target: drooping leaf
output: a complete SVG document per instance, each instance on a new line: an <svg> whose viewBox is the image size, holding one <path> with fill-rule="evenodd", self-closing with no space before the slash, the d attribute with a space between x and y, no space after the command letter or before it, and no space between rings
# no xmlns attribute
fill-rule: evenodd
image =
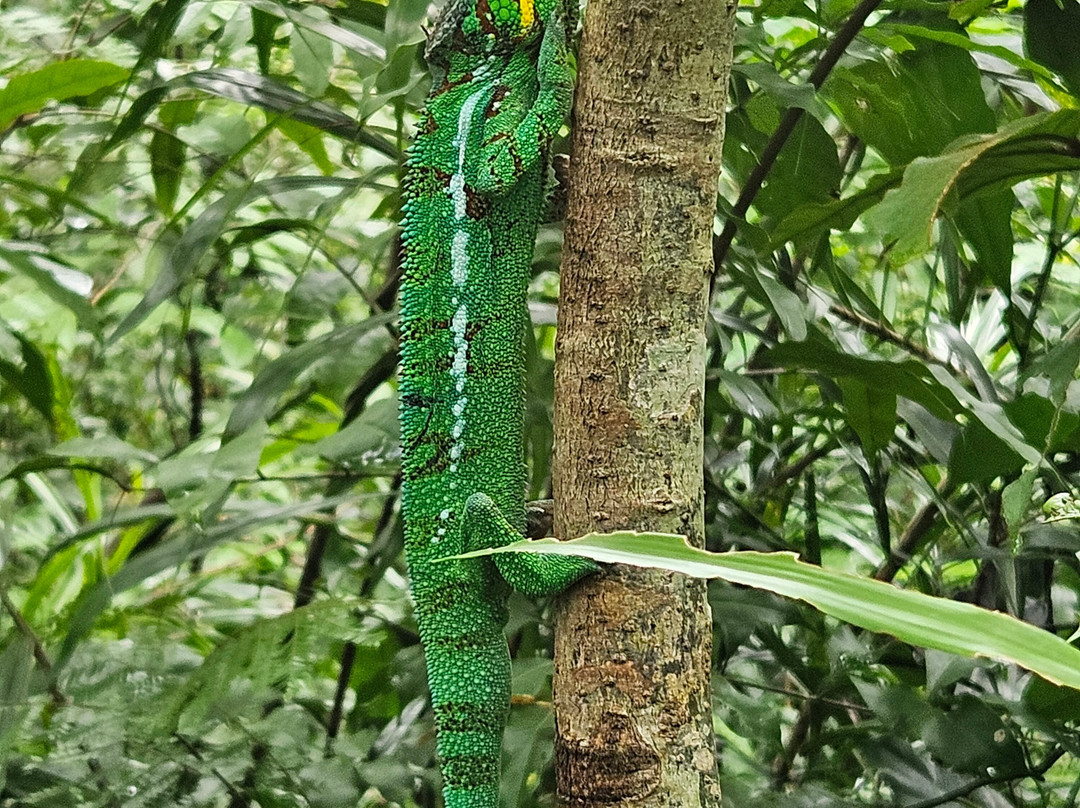
<svg viewBox="0 0 1080 808"><path fill-rule="evenodd" d="M1069 153L1065 138L1075 141L1080 131L1080 110L1063 110L1056 113L1029 116L1008 123L991 135L963 137L955 141L938 156L916 158L906 167L900 187L887 192L883 200L866 214L864 219L886 242L895 242L892 254L896 260L904 260L927 250L931 244L933 223L953 189L959 187L962 193L1016 182L1045 167L1037 161L1023 160L1024 155L1048 154L1058 160L1080 166L1080 157Z"/></svg>
<svg viewBox="0 0 1080 808"><path fill-rule="evenodd" d="M185 163L186 148L183 142L173 133L166 131L156 131L150 140L151 174L155 188L155 197L159 207L164 214L171 216L174 211L174 207L179 191Z"/></svg>
<svg viewBox="0 0 1080 808"><path fill-rule="evenodd" d="M839 380L843 401L846 420L858 436L865 452L872 456L885 449L892 440L896 428L897 410L896 393L880 390L865 383L857 377L847 376Z"/></svg>
<svg viewBox="0 0 1080 808"><path fill-rule="evenodd" d="M392 322L395 314L383 314L370 317L359 323L334 330L294 348L268 364L258 375L247 390L241 395L233 409L224 431L226 441L243 432L258 420L267 417L279 398L300 376L320 363L333 362L336 357L356 346L365 335Z"/></svg>
<svg viewBox="0 0 1080 808"><path fill-rule="evenodd" d="M918 157L938 154L947 144L966 134L993 132L995 120L983 93L980 73L970 54L958 48L931 42L923 42L914 50L902 53L893 62L879 61L864 62L852 67L837 67L822 88L822 93L834 106L849 129L877 151L892 165L903 165Z"/></svg>
<svg viewBox="0 0 1080 808"><path fill-rule="evenodd" d="M547 539L518 542L504 547L465 554L460 557L472 557L502 552L526 552L585 556L601 563L617 563L667 570L701 578L719 578L733 583L763 589L806 602L827 614L867 630L890 634L905 642L965 656L986 657L1018 664L1054 682L1080 690L1080 650L1049 632L999 612L988 611L972 605L902 589L872 579L801 562L794 554L751 552L710 553L690 546L681 535L618 532L609 534L593 534L570 541Z"/></svg>
<svg viewBox="0 0 1080 808"><path fill-rule="evenodd" d="M962 409L954 394L934 379L925 365L914 360L895 362L867 359L840 352L820 338L816 337L801 343L782 343L766 351L764 355L769 362L792 369L814 370L834 379L849 377L873 387L880 394L889 393L907 398L921 405L941 419L949 420Z"/></svg>

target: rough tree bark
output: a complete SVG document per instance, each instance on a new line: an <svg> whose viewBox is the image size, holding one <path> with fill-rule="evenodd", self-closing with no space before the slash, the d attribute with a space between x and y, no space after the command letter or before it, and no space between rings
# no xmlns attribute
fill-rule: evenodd
<svg viewBox="0 0 1080 808"><path fill-rule="evenodd" d="M734 3L698 0L657 3L646 0L589 0L579 61L556 352L554 493L556 535L567 538L591 532L630 529L681 533L703 546L702 416L705 358L704 332L713 222L734 26ZM568 805L719 806L708 683L712 631L704 584L672 575L623 567L583 585L561 604L557 619L555 699L557 775L560 798Z"/></svg>

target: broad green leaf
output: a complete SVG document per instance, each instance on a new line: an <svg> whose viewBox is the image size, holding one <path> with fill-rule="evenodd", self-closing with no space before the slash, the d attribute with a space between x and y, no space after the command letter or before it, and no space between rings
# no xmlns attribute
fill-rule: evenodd
<svg viewBox="0 0 1080 808"><path fill-rule="evenodd" d="M1043 166L1023 163L1022 155L1056 154L1065 144L1061 138L1075 139L1080 131L1080 110L1063 110L1056 113L1034 115L1009 122L992 135L961 137L939 155L914 159L906 168L900 187L887 192L883 200L864 216L867 225L880 234L883 239L895 243L893 255L896 260L904 260L927 250L931 245L933 224L951 191L959 185L962 194L999 184L1011 184L1030 175L1030 171ZM1062 155L1060 159L1080 166L1080 159Z"/></svg>
<svg viewBox="0 0 1080 808"><path fill-rule="evenodd" d="M50 64L33 72L21 74L11 77L6 86L0 90L0 131L6 129L16 118L39 110L51 101L61 101L74 97L88 95L123 81L128 75L128 70L106 61L79 59L73 59Z"/></svg>
<svg viewBox="0 0 1080 808"><path fill-rule="evenodd" d="M781 76L773 65L763 62L749 62L732 65L732 70L753 82L777 101L785 108L795 107L804 109L820 121L826 120L830 117L828 108L816 95L813 84L794 84Z"/></svg>
<svg viewBox="0 0 1080 808"><path fill-rule="evenodd" d="M0 242L0 266L6 266L33 281L49 298L71 310L80 324L96 334L99 328L97 313L88 299L94 280L77 269L61 262L52 256L34 249L28 244L10 241L5 244Z"/></svg>
<svg viewBox="0 0 1080 808"><path fill-rule="evenodd" d="M366 37L310 13L310 6L306 9L288 6L267 0L243 0L247 5L264 13L290 22L297 28L312 32L353 52L380 61L386 60L387 53L381 45Z"/></svg>
<svg viewBox="0 0 1080 808"><path fill-rule="evenodd" d="M396 160L400 157L399 150L393 143L358 123L356 119L329 105L271 79L234 68L218 68L190 73L173 80L172 86L186 86L243 104L256 106L267 111L278 112L327 132L337 137L360 143Z"/></svg>
<svg viewBox="0 0 1080 808"><path fill-rule="evenodd" d="M996 710L972 695L966 694L960 698L955 709L947 713L939 713L926 727L923 738L934 756L956 770L982 776L990 768L998 772L1022 772L1025 767L1024 755L1016 739L1002 721Z"/></svg>
<svg viewBox="0 0 1080 808"><path fill-rule="evenodd" d="M322 131L317 128L290 118L281 118L275 122L279 130L309 156L322 173L329 176L335 172L335 166L328 154L322 138Z"/></svg>
<svg viewBox="0 0 1080 808"><path fill-rule="evenodd" d="M809 238L829 229L846 230L868 209L877 204L889 190L898 186L902 179L903 173L899 168L888 172L876 174L869 178L864 188L840 199L797 205L784 215L771 230L770 251L777 249L786 242Z"/></svg>
<svg viewBox="0 0 1080 808"><path fill-rule="evenodd" d="M1013 49L1000 45L995 45L973 40L963 33L889 21L875 27L880 32L893 32L908 37L915 37L934 41L976 53L983 53L994 56L1022 70L1046 79L1052 78L1052 74L1039 63L1024 58ZM1030 13L1031 5L1030 1L1025 7L1025 14Z"/></svg>
<svg viewBox="0 0 1080 808"><path fill-rule="evenodd" d="M398 425L398 403L396 397L377 401L370 405L354 420L342 429L315 444L310 450L329 461L359 474L372 475L393 475L400 467L400 435Z"/></svg>
<svg viewBox="0 0 1080 808"><path fill-rule="evenodd" d="M168 538L144 552L131 556L115 575L90 585L81 593L68 622L69 629L54 664L57 670L64 666L103 610L108 606L112 596L128 589L165 570L178 567L191 557L203 554L221 542L241 537L260 526L318 514L352 499L354 495L350 493L336 497L310 500L282 506L272 506L264 503L248 510L241 515L223 519L203 529L188 525L183 526Z"/></svg>
<svg viewBox="0 0 1080 808"><path fill-rule="evenodd" d="M953 442L948 462L948 475L950 480L956 483L986 482L1017 471L1024 466L1026 460L980 420L973 420L963 427Z"/></svg>
<svg viewBox="0 0 1080 808"><path fill-rule="evenodd" d="M834 200L840 186L842 175L835 142L817 119L804 115L796 126L780 154L754 204L763 214L779 219L785 215L794 207L805 204L825 204Z"/></svg>
<svg viewBox="0 0 1080 808"><path fill-rule="evenodd" d="M31 639L17 633L0 652L0 760L10 761L9 749L20 741L22 726L31 706L27 699L34 671L33 646ZM6 765L0 768L0 791L4 786Z"/></svg>
<svg viewBox="0 0 1080 808"><path fill-rule="evenodd" d="M321 34L295 23L295 19L299 17L309 18L314 22L314 16L318 11L325 17L326 11L317 6L311 6L302 14L293 14L294 25L290 40L290 52L293 58L294 70L306 93L314 97L321 97L329 85L330 80L329 75L333 62L333 47L331 41Z"/></svg>
<svg viewBox="0 0 1080 808"><path fill-rule="evenodd" d="M832 104L850 130L878 152L892 165L903 165L917 157L938 154L948 143L965 134L993 132L995 120L983 93L980 73L970 54L952 46L923 41L915 50L900 54L895 60L864 62L852 67L837 67L822 88L822 93Z"/></svg>
<svg viewBox="0 0 1080 808"><path fill-rule="evenodd" d="M118 461L138 461L144 463L158 463L158 457L152 453L134 446L110 434L103 434L96 437L78 437L70 439L50 449L49 454L65 457L80 457L110 459Z"/></svg>
<svg viewBox="0 0 1080 808"><path fill-rule="evenodd" d="M794 340L800 342L806 339L807 333L807 328L803 302L797 295L766 272L757 272L757 279L766 295L770 304L780 321L786 333Z"/></svg>
<svg viewBox="0 0 1080 808"><path fill-rule="evenodd" d="M519 542L500 548L461 555L467 558L501 552L526 552L584 556L603 563L618 563L672 571L699 578L719 578L732 583L759 588L806 602L831 616L867 630L890 634L907 643L966 656L986 657L1017 664L1051 681L1080 690L1080 651L1055 635L1000 612L986 610L967 603L934 597L870 579L801 562L792 554L743 551L715 554L691 547L681 535L618 532L609 534L593 534L571 541L548 539Z"/></svg>
<svg viewBox="0 0 1080 808"><path fill-rule="evenodd" d="M840 378L839 383L842 392L845 416L848 423L856 433L867 455L872 456L883 450L891 443L895 431L897 415L897 402L895 393L882 391L866 384L857 377L848 376Z"/></svg>
<svg viewBox="0 0 1080 808"><path fill-rule="evenodd" d="M42 415L48 425L52 428L54 420L54 388L47 358L38 346L21 334L11 333L20 346L21 365L0 357L0 380L18 391L27 402Z"/></svg>
<svg viewBox="0 0 1080 808"><path fill-rule="evenodd" d="M1029 465L1017 479L1005 486L1002 492L1002 513L1006 521L1010 536L1014 541L1019 534L1019 530L1031 505L1032 497L1037 469Z"/></svg>
<svg viewBox="0 0 1080 808"><path fill-rule="evenodd" d="M1016 201L1012 190L1002 189L979 194L962 200L956 216L957 226L974 251L976 259L975 264L980 273L974 282L979 283L984 276L1006 295L1011 287L1011 273L1014 251L1014 242L1012 230L1012 214Z"/></svg>
<svg viewBox="0 0 1080 808"><path fill-rule="evenodd" d="M154 183L156 201L161 211L169 217L173 214L185 165L186 145L170 131L155 131L150 142L151 175Z"/></svg>
<svg viewBox="0 0 1080 808"><path fill-rule="evenodd" d="M1023 7L1024 21L1024 46L1029 58L1057 73L1072 93L1080 95L1080 52L1075 45L1080 39L1080 4L1075 0L1027 0Z"/></svg>

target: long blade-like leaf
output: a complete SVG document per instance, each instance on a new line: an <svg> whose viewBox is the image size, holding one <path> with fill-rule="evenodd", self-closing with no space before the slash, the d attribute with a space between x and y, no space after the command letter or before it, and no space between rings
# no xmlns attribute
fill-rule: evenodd
<svg viewBox="0 0 1080 808"><path fill-rule="evenodd" d="M879 581L800 562L793 553L734 552L717 554L693 548L680 535L618 532L609 534L593 534L571 541L562 542L550 539L520 542L501 548L470 553L466 556L515 551L584 556L604 563L618 563L668 570L700 578L716 578L769 591L806 602L827 614L871 631L891 634L904 642L966 656L978 656L1013 662L1053 682L1080 690L1080 650L1053 634L1002 613L986 610L972 605L901 589Z"/></svg>

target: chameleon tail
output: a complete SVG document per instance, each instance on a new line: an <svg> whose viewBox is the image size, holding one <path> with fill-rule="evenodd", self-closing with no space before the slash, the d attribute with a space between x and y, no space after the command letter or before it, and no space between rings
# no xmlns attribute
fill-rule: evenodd
<svg viewBox="0 0 1080 808"><path fill-rule="evenodd" d="M441 655L434 655L439 661L437 665L427 667L437 730L437 749L444 780L444 797L447 808L497 808L498 803L502 737L510 702L510 662L500 616L491 614L493 606L479 598L470 597L458 606L475 616L467 620L446 621L444 626L430 625L430 648L441 648Z"/></svg>

